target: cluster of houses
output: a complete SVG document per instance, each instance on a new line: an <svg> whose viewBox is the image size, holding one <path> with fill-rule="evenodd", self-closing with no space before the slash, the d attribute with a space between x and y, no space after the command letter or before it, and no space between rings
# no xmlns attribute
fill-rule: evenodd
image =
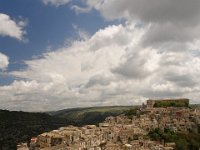
<svg viewBox="0 0 200 150"><path fill-rule="evenodd" d="M197 130L197 125L200 124L200 111L184 107L179 108L175 107L165 107L167 108L159 107L150 107L146 106L139 109L138 115L132 117L123 115L124 114L114 117L107 117L104 122L98 124L98 126L94 125L88 125L81 127L70 126L66 127L62 127L57 130L41 134L36 138L38 139L31 143L31 148L37 150L171 150L175 149L175 143L167 143L163 141L161 142L155 141L151 141L148 135L149 131L156 128L163 130L167 128L175 132L190 132L190 130Z"/></svg>

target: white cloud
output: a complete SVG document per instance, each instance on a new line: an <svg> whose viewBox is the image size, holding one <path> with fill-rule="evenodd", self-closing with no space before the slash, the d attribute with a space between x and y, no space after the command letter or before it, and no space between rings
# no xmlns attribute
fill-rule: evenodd
<svg viewBox="0 0 200 150"><path fill-rule="evenodd" d="M113 25L99 31L87 40L81 41L75 41L72 46L63 48L55 51L44 54L42 58L25 61L27 68L23 70L9 73L18 78L21 78L21 81L15 81L15 84L0 88L9 95L6 99L12 98L12 103L21 101L25 102L18 107L25 109L26 103L25 104L26 99L36 101L29 107L25 110L36 110L59 109L68 107L87 106L111 104L113 97L108 98L110 102L102 99L105 97L104 91L108 88L107 93L113 87L109 85L111 81L116 81L116 77L112 75L111 69L115 67L120 63L120 59L126 52L126 48L130 43L134 44L137 40L138 34L139 31L132 26L125 28L121 25L117 26ZM33 81L37 83L37 88L32 88L32 86L25 86L24 82L28 83ZM126 35L135 36L135 38L130 41ZM10 104L4 104L5 107L9 107L11 109L12 105ZM17 87L18 85L21 90L21 94L17 93L20 91ZM120 100L116 100L115 104L120 103ZM15 104L12 109L16 109ZM96 89L91 91L90 88ZM127 43L124 39L128 39ZM115 42L116 39L118 43ZM18 82L21 84L16 84ZM51 106L54 105L54 108Z"/></svg>
<svg viewBox="0 0 200 150"><path fill-rule="evenodd" d="M3 55L0 51L0 70L6 70L6 68L7 68L9 64L9 60L8 55L7 57L4 53Z"/></svg>
<svg viewBox="0 0 200 150"><path fill-rule="evenodd" d="M91 11L92 8L90 7L86 7L84 8L77 5L73 5L72 7L71 5L71 9L75 11L77 15L78 14L83 13L87 13Z"/></svg>
<svg viewBox="0 0 200 150"><path fill-rule="evenodd" d="M18 39L19 40L23 40L23 37L26 32L25 33L24 27L26 26L27 22L23 20L22 20L18 22L16 22L9 17L8 15L1 13L0 14L0 23L1 21L0 28L0 36L7 36Z"/></svg>
<svg viewBox="0 0 200 150"><path fill-rule="evenodd" d="M42 0L45 5L49 4L57 6L68 4L71 0Z"/></svg>
<svg viewBox="0 0 200 150"><path fill-rule="evenodd" d="M180 2L180 0L154 0L148 3L144 0L114 0L97 0L85 0L88 8L94 8L99 11L107 19L126 19L126 24L111 25L103 29L99 29L93 36L85 36L84 32L75 26L80 39L72 42L71 46L64 46L63 48L43 54L43 57L28 60L24 62L28 67L23 70L19 70L8 73L19 79L8 86L0 86L1 105L3 108L28 110L29 111L55 110L72 107L112 105L128 105L141 104L145 98L164 97L189 97L193 103L199 102L200 92L200 58L199 43L200 39L199 34L199 0L184 0Z"/></svg>
<svg viewBox="0 0 200 150"><path fill-rule="evenodd" d="M88 32L81 28L77 25L74 24L72 25L77 37L77 40L88 40L90 36L90 34Z"/></svg>
<svg viewBox="0 0 200 150"><path fill-rule="evenodd" d="M110 20L120 19L124 19L130 22L136 22L143 26L149 26L149 29L141 42L142 42L143 46L159 46L167 42L186 42L195 40L199 38L200 33L200 25L199 27L200 19L200 1L198 0L186 1L188 0L154 0L150 1L142 0L85 0L86 8L90 8L90 10L93 8L99 11L105 19Z"/></svg>
<svg viewBox="0 0 200 150"><path fill-rule="evenodd" d="M2 98L1 102L2 108L8 108L14 110L39 111L48 110L55 110L72 107L78 107L110 105L127 105L140 104L146 97L185 97L189 96L195 102L200 89L198 88L200 84L199 76L200 58L193 55L193 50L183 51L168 51L160 52L160 49L154 48L143 48L140 44L142 39L148 28L139 28L133 24L127 24L125 25L114 25L100 30L88 39L80 41L74 41L70 47L64 47L56 51L45 53L43 57L25 61L27 68L23 70L10 72L14 76L22 79L14 82L10 85L0 87L0 95ZM190 96L192 92L196 97Z"/></svg>
<svg viewBox="0 0 200 150"><path fill-rule="evenodd" d="M128 78L137 79L142 79L149 76L153 73L159 68L160 54L158 54L155 50L149 49L145 49L141 50L141 47L139 51L132 51L125 56L126 60L121 62L121 64L117 67L112 70L114 72L112 73L117 73L122 75Z"/></svg>

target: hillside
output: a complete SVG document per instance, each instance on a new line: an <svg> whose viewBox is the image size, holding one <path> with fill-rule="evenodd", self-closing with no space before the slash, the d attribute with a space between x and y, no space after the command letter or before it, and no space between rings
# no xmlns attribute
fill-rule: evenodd
<svg viewBox="0 0 200 150"><path fill-rule="evenodd" d="M67 125L67 124L66 120L54 117L44 113L30 113L18 111L14 111L0 110L0 150L12 150L16 149L16 145L17 143L30 141L30 138L46 131L57 129L58 127Z"/></svg>
<svg viewBox="0 0 200 150"><path fill-rule="evenodd" d="M52 115L52 116L66 119L70 124L78 126L89 124L97 124L100 122L104 121L106 117L111 116L116 116L126 111L138 107L136 106L109 106L105 107L97 107L79 108L67 109L54 112L49 112L48 114Z"/></svg>
<svg viewBox="0 0 200 150"><path fill-rule="evenodd" d="M115 116L127 111L135 107L127 106L114 106L112 107L99 107L85 108L81 108L67 109L53 112L43 113L32 113L17 111L0 110L0 150L14 150L16 149L16 145L17 143L26 142L30 141L31 137L37 136L38 135L44 132L53 130L63 126L71 125L82 126L80 125L91 124L98 124L98 123L103 121L107 116Z"/></svg>
<svg viewBox="0 0 200 150"><path fill-rule="evenodd" d="M157 149L158 147L156 145L160 143L160 146L169 149L168 145L173 145L170 149L174 146L176 150L199 150L200 131L199 118L198 113L189 107L194 107L192 104L191 106L186 108L177 106L172 107L154 108L155 110L149 113L149 109L138 109L135 107L106 107L84 108L79 108L67 110L63 110L56 112L50 112L50 114L59 117L66 118L67 120L79 125L88 124L95 124L104 120L107 114L114 116L120 113L126 114L124 115L113 117L106 121L107 125L103 124L99 127L100 126L93 126L76 127L78 126L64 128L41 135L38 139L39 143L37 146L46 147L50 145L55 146L55 147L51 149L58 149L56 148L65 149L74 149L75 145L73 141L74 138L66 138L67 136L78 137L76 142L80 141L83 142L94 143L98 143L95 145L89 145L83 146L79 145L81 149L85 149L105 146L103 149L111 143L114 145L123 149L128 149L122 146L127 143L133 146L137 143L142 149L142 145L149 145L144 143L147 142L147 143L151 142L151 146L147 149ZM96 142L96 135L108 135L110 133L107 139L102 139L98 142ZM56 138L51 140L51 136L59 137L60 141L59 143L54 142ZM93 131L93 134L88 134L89 130L90 131ZM66 143L70 143L67 145L62 143L63 140L65 144ZM198 108L197 104L194 108ZM137 130L142 132L134 132ZM76 130L78 134L74 134ZM42 141L50 141L46 143ZM150 147L154 145L155 146L154 148ZM140 141L137 139L143 139ZM109 141L107 143L104 141ZM124 126L120 125L124 124ZM58 136L63 135L65 136Z"/></svg>

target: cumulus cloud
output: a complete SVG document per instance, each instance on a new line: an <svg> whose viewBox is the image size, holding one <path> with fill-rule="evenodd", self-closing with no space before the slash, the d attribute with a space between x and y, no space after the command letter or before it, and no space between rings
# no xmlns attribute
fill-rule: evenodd
<svg viewBox="0 0 200 150"><path fill-rule="evenodd" d="M97 10L101 13L103 17L109 20L121 19L125 19L129 22L136 22L145 26L149 26L149 29L141 42L142 42L143 46L150 46L159 45L168 42L185 42L192 41L199 38L199 31L200 25L199 27L200 19L200 1L198 0L186 1L188 0L171 0L167 1L163 0L155 0L151 1L141 0L111 0L107 1L103 0L85 0L86 8L93 8Z"/></svg>
<svg viewBox="0 0 200 150"><path fill-rule="evenodd" d="M25 33L24 27L26 26L27 22L28 21L22 20L18 22L16 22L10 18L11 17L5 14L1 13L0 14L0 23L1 21L0 30L0 35L3 36L7 36L18 39L19 40L23 40L23 37L26 32Z"/></svg>
<svg viewBox="0 0 200 150"><path fill-rule="evenodd" d="M113 0L85 0L86 5L87 5L96 9L100 11L105 18L110 19L117 19L124 18L132 20L140 20L146 22L158 22L162 23L169 22L179 23L194 24L198 24L200 17L199 15L200 11L199 9L200 3L198 0L193 0L189 1L185 0L179 1L181 0L171 0L167 1L163 0L154 0L150 2L149 2L145 0Z"/></svg>
<svg viewBox="0 0 200 150"><path fill-rule="evenodd" d="M68 4L71 0L42 0L45 5L49 4L57 6Z"/></svg>
<svg viewBox="0 0 200 150"><path fill-rule="evenodd" d="M6 68L7 68L9 64L9 60L8 56L4 55L6 54L0 53L0 70L6 70Z"/></svg>
<svg viewBox="0 0 200 150"><path fill-rule="evenodd" d="M16 109L20 109L28 111L34 111L55 110L72 107L78 107L110 105L128 105L139 104L149 97L186 97L192 93L198 96L200 83L199 76L200 61L199 57L192 55L195 50L181 51L166 51L160 52L160 49L154 48L143 48L140 43L148 28L141 28L133 24L127 24L123 25L112 25L98 31L94 35L87 39L79 41L74 41L71 46L62 48L54 51L43 54L43 57L25 61L27 67L23 70L10 72L11 75L19 78L10 85L0 87L0 94L2 98L1 103L3 108ZM189 97L195 102L197 97Z"/></svg>
<svg viewBox="0 0 200 150"><path fill-rule="evenodd" d="M40 104L36 108L40 110L66 108L66 107L87 106L112 104L113 96L106 100L104 100L106 93L114 93L119 91L116 83L110 84L113 79L113 83L117 79L110 70L119 65L121 57L126 54L126 48L132 40L133 44L137 41L137 29L130 27L125 28L121 25L115 26L113 25L99 31L87 40L81 41L75 41L72 46L63 48L55 51L44 54L42 58L24 61L27 66L25 70L11 72L10 74L22 80L17 82L6 87L1 87L1 90L7 91L10 96L17 101L26 101L26 99L36 99L41 102L34 103L35 105ZM30 88L32 92L24 91L24 93L16 94L20 90L13 90L10 92L13 86L20 86L23 92L23 86L26 88ZM122 40L128 35L131 30L135 35L136 39L132 39L129 43ZM25 86L27 84L22 84L21 81L29 83L34 81L38 84L37 88L32 89L32 86ZM53 103L57 103L57 107L51 107ZM114 103L122 104L121 99ZM123 42L118 43L114 42L116 39ZM110 44L105 44L109 40ZM29 96L33 94L38 96ZM26 108L30 110L34 108ZM123 36L119 33L124 33ZM21 84L15 84L19 82ZM91 88L95 88L92 91ZM8 99L8 97L4 99Z"/></svg>
<svg viewBox="0 0 200 150"><path fill-rule="evenodd" d="M193 103L199 102L200 92L200 73L199 24L200 0L188 0L155 0L148 2L145 0L111 0L107 1L103 0L85 0L86 7L97 10L101 13L103 17L109 20L120 19L125 19L124 24L114 25L110 25L103 29L99 29L93 36L85 36L82 32L78 32L80 39L72 42L71 45L44 54L40 57L33 59L24 62L27 67L23 70L17 70L8 73L18 79L11 84L6 86L0 86L1 107L12 109L19 109L31 111L55 110L72 107L96 106L109 105L128 105L141 104L146 98L163 97L189 97Z"/></svg>
<svg viewBox="0 0 200 150"><path fill-rule="evenodd" d="M147 49L145 50L136 51L126 54L128 55L124 57L127 59L123 62L117 67L112 70L115 74L116 73L120 74L128 78L137 79L142 79L149 76L156 71L157 68L159 67L158 62L160 58L160 55L155 52L154 50Z"/></svg>

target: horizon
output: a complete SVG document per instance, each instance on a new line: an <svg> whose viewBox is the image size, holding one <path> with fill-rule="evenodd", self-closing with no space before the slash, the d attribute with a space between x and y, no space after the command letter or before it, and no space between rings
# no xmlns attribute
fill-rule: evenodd
<svg viewBox="0 0 200 150"><path fill-rule="evenodd" d="M173 98L182 97L188 97L191 103L200 104L200 30L200 0L175 0L171 1L161 0L155 0L151 2L144 0L92 0L22 0L8 1L0 0L0 102L1 104L0 109L33 112L41 112L71 108L99 107L104 106L140 105L148 99L163 97Z"/></svg>
<svg viewBox="0 0 200 150"><path fill-rule="evenodd" d="M73 107L60 109L56 110L46 111L30 111L16 110L0 109L0 110L7 111L16 112L20 112L35 113L44 113L57 112L67 110L83 109L98 108L107 108L112 107L110 108L119 107L138 107L143 105L144 103L136 105L111 105L105 106L107 105L103 106L93 106L89 107L91 106L86 107L88 106L84 107ZM190 98L189 101L189 106L194 105L200 105L200 103L190 103ZM152 100L156 101L158 100L158 101L162 99L156 99L157 100L153 99L147 99L145 103L146 106L147 104L146 105L147 100ZM171 100L169 99L163 99L166 100ZM175 100L179 100L177 99L179 98L175 99Z"/></svg>

